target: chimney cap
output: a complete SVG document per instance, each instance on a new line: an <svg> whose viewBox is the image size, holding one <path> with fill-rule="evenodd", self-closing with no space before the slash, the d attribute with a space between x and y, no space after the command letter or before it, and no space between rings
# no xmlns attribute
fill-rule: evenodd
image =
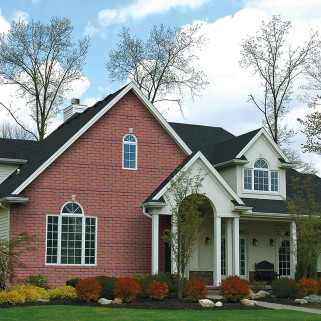
<svg viewBox="0 0 321 321"><path fill-rule="evenodd" d="M71 104L79 105L80 103L80 99L76 98L72 98L71 100Z"/></svg>

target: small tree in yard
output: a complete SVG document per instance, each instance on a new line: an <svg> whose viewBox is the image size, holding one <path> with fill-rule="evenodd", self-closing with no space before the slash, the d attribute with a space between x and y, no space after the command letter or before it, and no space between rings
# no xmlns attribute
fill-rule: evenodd
<svg viewBox="0 0 321 321"><path fill-rule="evenodd" d="M7 289L8 283L13 284L16 278L17 272L17 268L24 268L27 266L19 260L20 253L33 248L26 246L36 237L25 232L13 239L9 240L4 239L0 239L0 288Z"/></svg>
<svg viewBox="0 0 321 321"><path fill-rule="evenodd" d="M187 265L191 258L199 237L201 224L204 218L199 209L206 199L204 195L200 193L200 189L205 176L200 173L192 176L190 172L181 172L176 177L171 180L170 185L167 191L166 196L169 202L173 223L172 229L163 237L165 242L170 245L172 253L172 258L177 268L178 292L178 297L182 299L183 291L183 281Z"/></svg>
<svg viewBox="0 0 321 321"><path fill-rule="evenodd" d="M308 269L321 252L321 208L320 203L316 202L314 194L316 187L316 183L312 176L310 175L304 179L297 177L292 179L293 192L292 195L286 198L286 204L291 214L297 225L297 249L296 249L298 261L302 266L303 273L302 277L306 278L308 273Z"/></svg>

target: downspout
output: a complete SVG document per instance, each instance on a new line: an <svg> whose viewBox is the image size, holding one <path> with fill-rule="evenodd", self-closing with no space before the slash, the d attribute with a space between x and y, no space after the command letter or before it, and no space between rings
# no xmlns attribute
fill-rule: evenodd
<svg viewBox="0 0 321 321"><path fill-rule="evenodd" d="M152 218L152 216L146 212L146 210L145 205L142 205L143 210L143 214L148 217L151 218Z"/></svg>

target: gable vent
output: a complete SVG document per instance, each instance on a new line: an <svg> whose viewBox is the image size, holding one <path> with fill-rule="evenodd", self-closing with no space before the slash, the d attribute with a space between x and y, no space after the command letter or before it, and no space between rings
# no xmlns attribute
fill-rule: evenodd
<svg viewBox="0 0 321 321"><path fill-rule="evenodd" d="M76 113L81 113L89 107L86 105L80 105L80 99L74 98L72 99L71 100L71 105L67 107L63 110L63 118L64 122Z"/></svg>

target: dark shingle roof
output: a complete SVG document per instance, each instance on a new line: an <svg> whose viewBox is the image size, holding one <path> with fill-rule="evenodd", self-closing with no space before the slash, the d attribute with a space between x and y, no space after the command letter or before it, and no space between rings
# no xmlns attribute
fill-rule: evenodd
<svg viewBox="0 0 321 321"><path fill-rule="evenodd" d="M236 136L219 127L214 127L177 123L169 123L172 127L184 141L194 153L200 150L204 155L213 165L235 159L238 154L251 140L258 132L260 129L255 130L239 136Z"/></svg>
<svg viewBox="0 0 321 321"><path fill-rule="evenodd" d="M242 198L242 199L246 206L253 207L252 210L253 212L268 213L287 213L288 211L285 202L282 200L259 199L258 199L254 198Z"/></svg>
<svg viewBox="0 0 321 321"><path fill-rule="evenodd" d="M0 158L17 159L29 160L34 154L38 147L39 146L39 142L30 140L26 140L10 139L0 138Z"/></svg>
<svg viewBox="0 0 321 321"><path fill-rule="evenodd" d="M93 106L86 109L83 113L75 114L61 125L43 141L36 144L41 152L37 153L31 153L27 163L23 164L20 168L20 172L18 175L12 174L0 185L0 199L13 193L16 188L17 188L29 177L72 137L87 123L121 92L126 86L109 95L103 100L98 102ZM26 141L20 145L22 146Z"/></svg>

